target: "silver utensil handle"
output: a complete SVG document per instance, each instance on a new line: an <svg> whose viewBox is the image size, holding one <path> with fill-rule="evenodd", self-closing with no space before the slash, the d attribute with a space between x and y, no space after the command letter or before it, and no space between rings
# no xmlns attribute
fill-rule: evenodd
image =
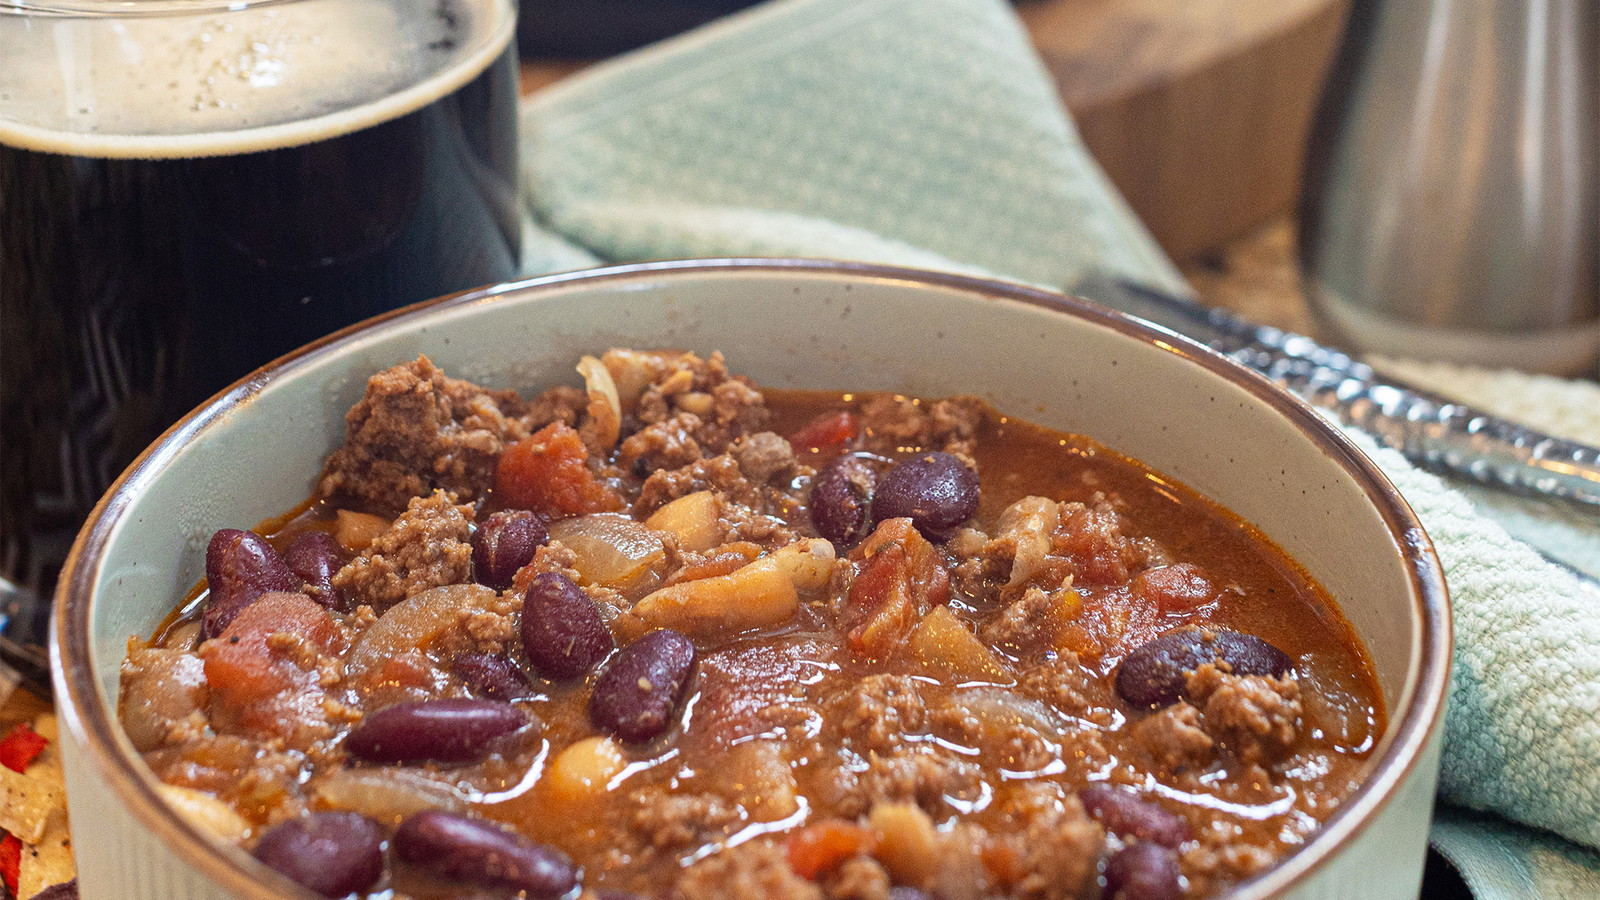
<svg viewBox="0 0 1600 900"><path fill-rule="evenodd" d="M1235 314L1165 293L1125 279L1096 277L1082 286L1108 295L1104 301L1198 340L1277 381L1312 404L1331 412L1343 423L1361 428L1418 465L1514 491L1556 497L1600 508L1600 448L1558 438L1375 373L1371 366L1304 336L1250 322Z"/></svg>
<svg viewBox="0 0 1600 900"><path fill-rule="evenodd" d="M1407 386L1316 365L1297 357L1279 356L1259 369L1314 404L1333 412L1343 423L1361 428L1420 465L1511 489L1558 497L1600 507L1600 450L1553 436Z"/></svg>

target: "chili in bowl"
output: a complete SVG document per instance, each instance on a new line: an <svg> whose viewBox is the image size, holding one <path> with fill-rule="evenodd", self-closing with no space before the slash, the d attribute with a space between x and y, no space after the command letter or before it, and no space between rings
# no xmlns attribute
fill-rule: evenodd
<svg viewBox="0 0 1600 900"><path fill-rule="evenodd" d="M557 278L436 302L302 351L198 413L136 464L82 540L61 598L59 653L72 661L72 617L94 608L95 664L61 670L87 766L68 769L76 830L86 804L103 801L88 827L152 846L193 896L249 896L299 888L331 897L575 896L848 898L1309 896L1355 869L1387 886L1419 875L1447 629L1437 568L1407 510L1373 468L1306 410L1240 369L1123 318L1018 287L926 274L810 262L651 265ZM136 897L125 858L79 876ZM1004 379L1026 347L1072 351L1034 359L1026 384ZM927 352L960 329L967 359L932 363ZM152 825L155 836L114 829L118 817ZM122 806L84 789L108 781ZM886 347L885 323L909 323Z"/></svg>

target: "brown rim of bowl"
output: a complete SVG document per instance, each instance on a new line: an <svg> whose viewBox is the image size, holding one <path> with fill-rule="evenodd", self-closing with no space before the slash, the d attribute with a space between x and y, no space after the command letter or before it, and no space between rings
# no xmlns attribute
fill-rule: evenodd
<svg viewBox="0 0 1600 900"><path fill-rule="evenodd" d="M50 641L51 662L62 721L84 748L91 764L141 823L187 863L226 890L245 897L315 896L274 873L252 865L242 850L218 846L162 801L150 774L99 697L96 676L90 667L89 600L99 569L99 557L134 492L189 439L283 373L334 351L347 338L431 311L486 302L508 293L692 273L793 273L919 284L1013 301L1077 316L1141 341L1154 342L1241 387L1283 415L1357 480L1403 553L1411 586L1420 603L1420 643L1401 692L1402 713L1376 749L1368 776L1305 845L1227 895L1234 900L1262 900L1293 888L1336 856L1391 799L1417 765L1442 714L1450 664L1452 629L1443 573L1431 543L1406 501L1376 465L1311 407L1252 370L1184 336L1089 301L1018 283L869 263L814 259L716 258L627 264L537 277L452 294L404 307L347 327L269 363L214 396L169 429L130 465L101 499L73 544L56 594Z"/></svg>

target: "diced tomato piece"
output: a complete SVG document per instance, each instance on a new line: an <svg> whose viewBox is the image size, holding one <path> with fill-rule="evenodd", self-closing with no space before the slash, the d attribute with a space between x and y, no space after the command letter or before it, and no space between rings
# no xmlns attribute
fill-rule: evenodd
<svg viewBox="0 0 1600 900"><path fill-rule="evenodd" d="M792 870L803 877L813 880L838 866L848 858L871 851L875 841L874 833L863 826L837 819L826 819L802 827L791 836L787 844L788 861Z"/></svg>
<svg viewBox="0 0 1600 900"><path fill-rule="evenodd" d="M222 634L202 644L199 651L210 688L214 721L264 735L291 735L318 724L323 693L315 660L274 647L273 634L295 635L304 638L313 652L327 654L342 652L346 640L330 612L302 593L267 593L239 613Z"/></svg>
<svg viewBox="0 0 1600 900"><path fill-rule="evenodd" d="M883 521L856 551L865 558L848 592L848 639L852 648L880 658L886 656L901 644L919 620L934 606L948 603L950 596L949 575L936 548L914 528L909 517Z"/></svg>
<svg viewBox="0 0 1600 900"><path fill-rule="evenodd" d="M497 464L495 489L507 507L531 510L551 518L559 518L588 513L620 510L624 505L621 497L598 482L587 466L588 452L577 430L556 421L502 452Z"/></svg>
<svg viewBox="0 0 1600 900"><path fill-rule="evenodd" d="M15 835L7 834L0 841L0 876L10 894L14 896L18 889L22 843Z"/></svg>
<svg viewBox="0 0 1600 900"><path fill-rule="evenodd" d="M342 650L343 637L329 611L301 593L274 592L266 594L242 611L217 638L206 641L198 651L204 662L207 681L214 693L220 693L226 703L246 705L305 682L316 675L269 646L268 638L276 632L304 636L317 648L324 651Z"/></svg>
<svg viewBox="0 0 1600 900"><path fill-rule="evenodd" d="M1127 582L1130 576L1130 563L1134 554L1132 543L1121 531L1121 521L1110 505L1102 502L1089 507L1073 506L1063 511L1052 552L1071 558L1076 585L1113 585Z"/></svg>
<svg viewBox="0 0 1600 900"><path fill-rule="evenodd" d="M721 754L740 741L773 730L773 710L805 702L806 683L814 673L828 666L837 647L806 636L771 640L743 641L707 652L700 661L696 678L700 696L694 711L695 726L685 738L702 742Z"/></svg>
<svg viewBox="0 0 1600 900"><path fill-rule="evenodd" d="M1218 591L1200 567L1191 563L1181 563L1144 570L1134 577L1132 583L1134 593L1142 601L1156 605L1162 612L1168 614L1193 612L1216 600Z"/></svg>
<svg viewBox="0 0 1600 900"><path fill-rule="evenodd" d="M0 741L0 764L18 773L22 773L44 749L48 742L46 738L36 733L28 723L17 723Z"/></svg>
<svg viewBox="0 0 1600 900"><path fill-rule="evenodd" d="M789 442L797 450L805 449L820 450L843 446L854 440L860 432L859 417L847 410L820 414L789 436Z"/></svg>

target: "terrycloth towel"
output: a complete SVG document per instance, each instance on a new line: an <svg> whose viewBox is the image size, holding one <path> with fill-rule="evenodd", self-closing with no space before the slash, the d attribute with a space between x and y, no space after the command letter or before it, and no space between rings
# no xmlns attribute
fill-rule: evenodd
<svg viewBox="0 0 1600 900"><path fill-rule="evenodd" d="M1183 281L1105 179L1077 137L1025 32L1003 0L777 0L695 32L594 68L531 97L523 111L524 169L531 202L541 225L528 271L568 270L600 262L700 256L787 255L845 258L981 273L1062 288L1099 269L1182 292ZM1415 508L1440 550L1455 601L1458 642L1440 790L1445 803L1496 813L1484 817L1442 806L1433 839L1483 898L1600 896L1600 726L1600 599L1516 540L1463 495L1358 435ZM1477 382L1449 373L1440 388L1478 387L1467 400L1531 413L1545 410L1550 382L1509 375ZM1600 388L1562 382L1580 414L1542 426L1600 443L1592 412L1600 407ZM1564 523L1573 540L1600 548L1600 528L1580 517ZM1542 527L1539 518L1520 511L1519 528Z"/></svg>

